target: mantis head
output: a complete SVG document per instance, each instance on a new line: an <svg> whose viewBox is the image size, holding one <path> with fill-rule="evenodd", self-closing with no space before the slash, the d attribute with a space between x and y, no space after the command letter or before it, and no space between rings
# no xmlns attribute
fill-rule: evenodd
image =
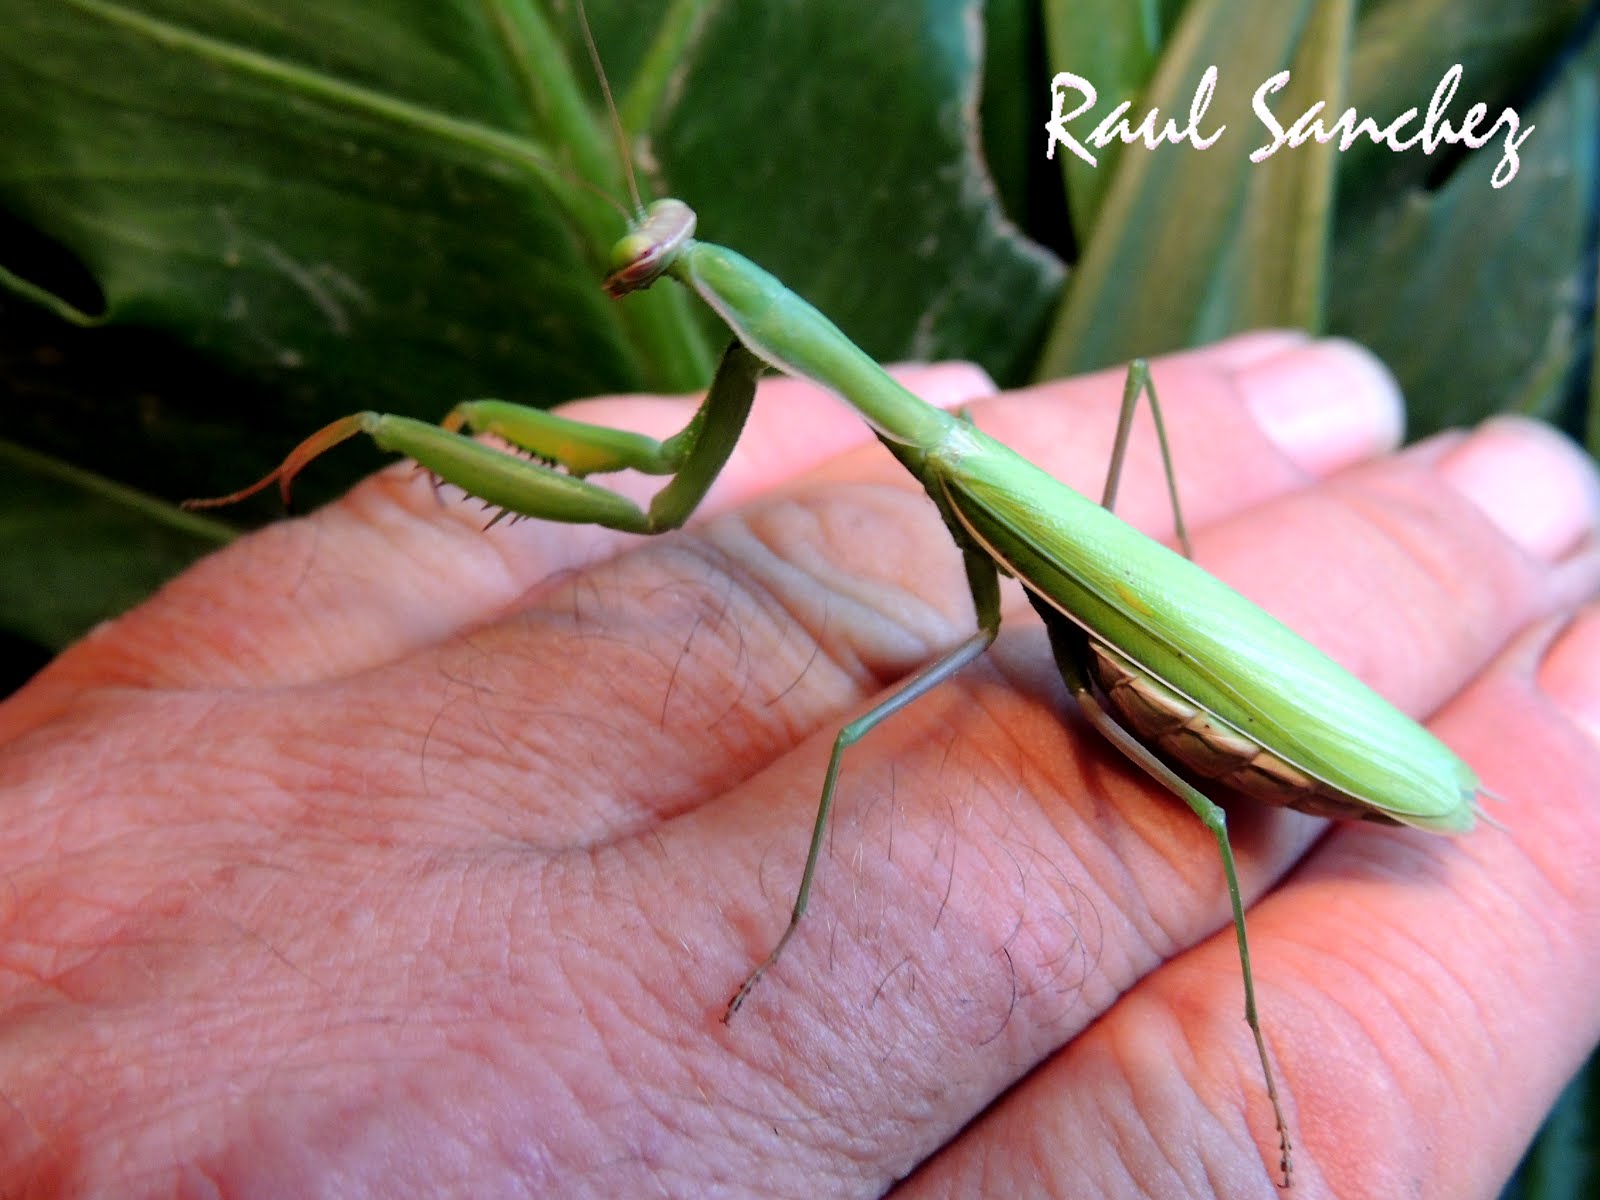
<svg viewBox="0 0 1600 1200"><path fill-rule="evenodd" d="M691 243L697 216L689 206L680 200L668 198L653 202L613 247L610 257L611 272L604 281L605 290L614 298L647 288L670 269L680 253Z"/></svg>

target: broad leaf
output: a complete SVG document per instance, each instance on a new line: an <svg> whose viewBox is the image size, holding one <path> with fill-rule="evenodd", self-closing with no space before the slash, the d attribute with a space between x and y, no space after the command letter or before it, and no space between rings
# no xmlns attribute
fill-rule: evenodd
<svg viewBox="0 0 1600 1200"><path fill-rule="evenodd" d="M224 543L231 534L221 523L172 510L165 505L0 440L0 472L4 473L10 503L0 507L0 546L26 547L25 566L14 570L12 557L0 577L0 612L5 612L7 630L46 645L59 645L98 622L118 614L198 556Z"/></svg>
<svg viewBox="0 0 1600 1200"><path fill-rule="evenodd" d="M1568 390L1570 369L1590 342L1583 316L1600 174L1600 41L1598 32L1532 95L1514 105L1527 136L1516 175L1499 189L1490 182L1505 149L1503 136L1467 155L1396 154L1385 148L1352 149L1331 265L1329 329L1369 344L1395 371L1408 395L1413 437L1510 409L1555 417ZM1484 98L1493 119L1511 90L1506 81L1550 49L1558 6L1509 11L1486 2L1451 6L1450 22L1394 4L1380 9L1362 24L1354 75L1364 89L1353 98L1361 111L1396 113L1393 62L1413 49L1435 73L1422 78L1435 84L1454 61L1471 62L1449 114L1459 123L1469 104ZM1414 85L1408 103L1425 111L1434 87Z"/></svg>

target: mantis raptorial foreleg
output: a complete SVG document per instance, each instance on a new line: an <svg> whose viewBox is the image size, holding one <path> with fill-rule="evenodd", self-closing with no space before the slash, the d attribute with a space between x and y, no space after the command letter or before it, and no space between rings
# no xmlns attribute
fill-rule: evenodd
<svg viewBox="0 0 1600 1200"><path fill-rule="evenodd" d="M653 534L680 527L698 506L724 466L743 429L764 364L737 342L732 342L721 359L712 385L682 432L662 441L500 401L472 401L456 406L443 422L443 431L467 430L494 435L543 463L508 454L465 436L441 436L441 427L404 417L362 411L334 422L302 441L276 470L249 487L223 497L185 502L189 509L232 504L278 482L287 504L291 480L310 460L358 433L367 432L381 448L407 455L438 478L460 487L506 514L572 523L595 524L626 532ZM611 489L587 482L582 476L625 469L672 477L644 510Z"/></svg>

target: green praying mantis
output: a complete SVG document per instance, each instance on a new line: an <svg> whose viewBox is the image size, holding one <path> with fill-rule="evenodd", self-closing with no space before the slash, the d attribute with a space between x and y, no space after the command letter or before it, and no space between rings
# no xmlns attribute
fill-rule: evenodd
<svg viewBox="0 0 1600 1200"><path fill-rule="evenodd" d="M1221 785L1262 801L1330 817L1367 819L1456 835L1474 827L1481 787L1472 770L1440 741L1300 637L1191 562L1153 380L1142 361L1130 367L1105 492L1098 503L1078 494L960 416L931 406L898 384L820 312L746 257L695 237L695 213L681 200L663 198L638 214L613 250L606 290L620 298L670 277L695 292L734 333L707 394L681 433L658 440L492 399L461 403L439 425L369 411L346 416L308 437L270 474L247 489L190 507L230 504L277 482L284 491L307 462L359 432L505 513L652 535L679 528L694 513L738 442L760 375L768 366L819 382L855 409L926 492L962 556L976 616L976 630L839 731L827 766L806 859L786 928L726 1004L727 1021L784 954L807 909L846 750L879 724L981 657L1000 631L1000 576L1017 578L1045 625L1060 674L1088 721L1132 762L1186 802L1211 832L1219 847L1242 971L1245 1010L1274 1112L1284 1186L1291 1181L1291 1142L1257 1008L1244 913L1224 811L1195 782ZM1183 554L1124 525L1112 512L1133 413L1142 394L1151 399ZM671 477L646 508L586 478L626 469ZM498 450L468 434L491 434L525 453Z"/></svg>

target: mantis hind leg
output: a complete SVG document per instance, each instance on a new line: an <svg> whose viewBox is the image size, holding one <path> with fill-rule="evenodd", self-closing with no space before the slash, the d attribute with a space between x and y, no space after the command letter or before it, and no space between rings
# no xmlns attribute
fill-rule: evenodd
<svg viewBox="0 0 1600 1200"><path fill-rule="evenodd" d="M1280 1101L1258 1013L1243 905L1224 811L1167 765L1159 756L1120 724L1100 702L1093 689L1089 667L1087 635L1052 612L1042 610L1060 673L1085 717L1107 741L1158 782L1186 802L1217 841L1230 902L1243 981L1246 1021L1254 1038L1279 1137L1280 1168L1284 1187L1289 1187L1292 1170L1292 1144Z"/></svg>
<svg viewBox="0 0 1600 1200"><path fill-rule="evenodd" d="M1174 521L1174 534L1185 558L1193 558L1192 547L1181 509L1170 447L1159 402L1148 363L1143 359L1136 359L1130 365L1125 382L1118 423L1101 503L1109 511L1113 511L1123 468L1134 415L1140 394L1147 395L1161 453Z"/></svg>

